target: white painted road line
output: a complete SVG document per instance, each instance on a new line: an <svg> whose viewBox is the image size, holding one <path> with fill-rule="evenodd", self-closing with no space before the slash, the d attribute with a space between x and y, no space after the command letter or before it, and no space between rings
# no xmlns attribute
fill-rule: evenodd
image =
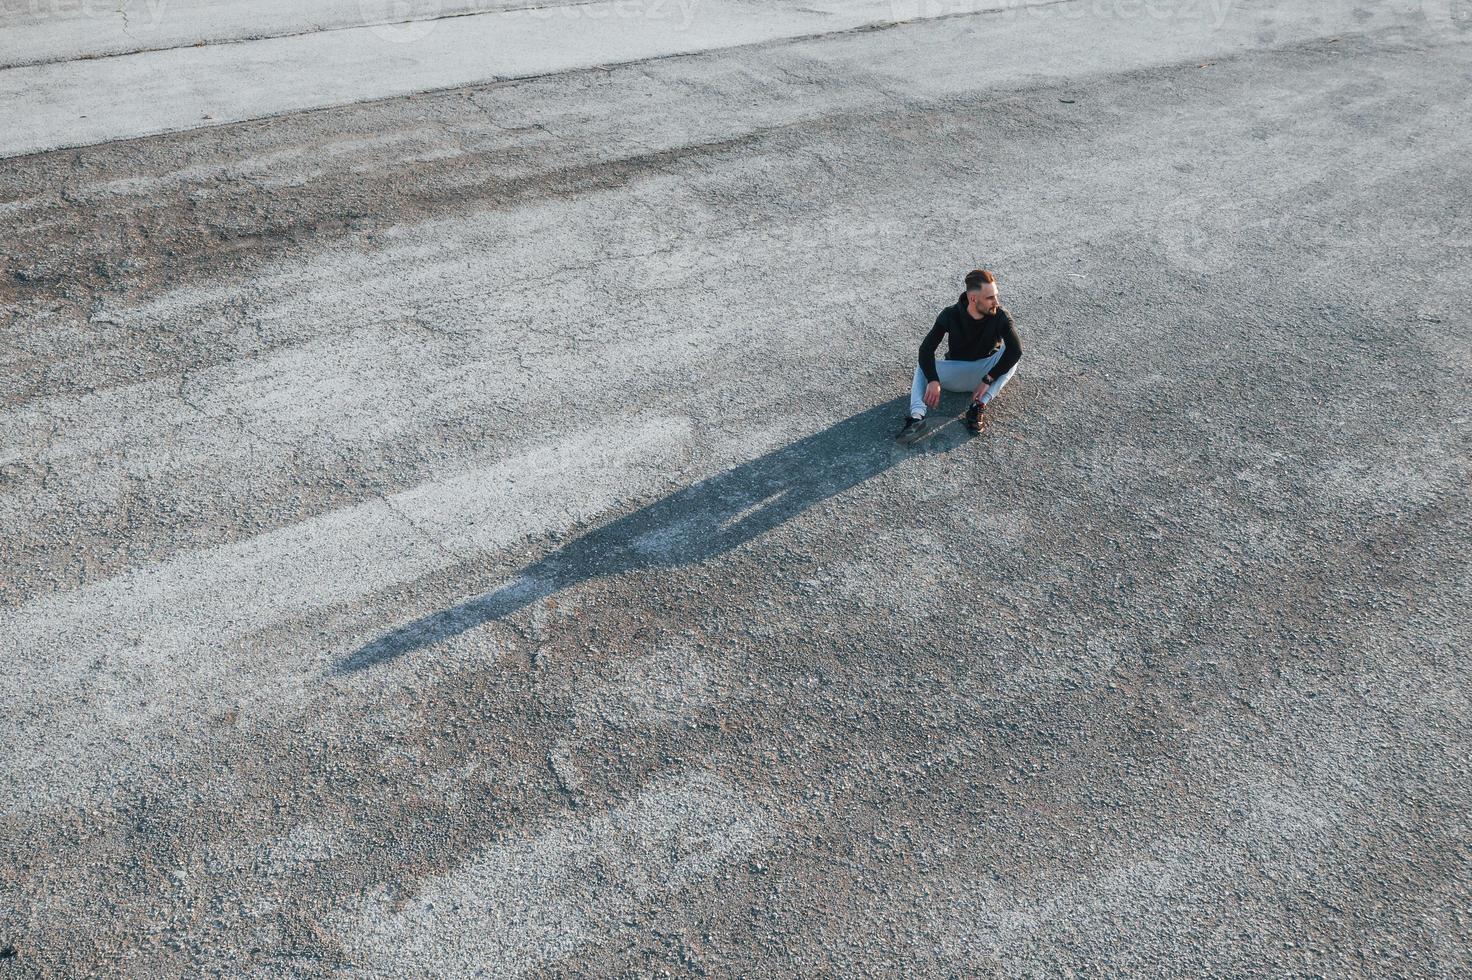
<svg viewBox="0 0 1472 980"><path fill-rule="evenodd" d="M33 805L75 792L97 760L133 750L145 755L151 731L189 724L212 698L227 706L256 698L272 684L271 667L258 659L242 664L226 655L229 645L289 617L360 598L528 537L595 517L622 496L653 486L668 459L683 452L692 437L685 419L657 418L539 447L508 460L337 511L242 541L190 554L0 614L0 700L26 709L0 715L0 743L11 747L4 778L22 782L3 793L8 805L23 799ZM295 664L287 674L320 673L338 651L322 650L322 663Z"/></svg>
<svg viewBox="0 0 1472 980"><path fill-rule="evenodd" d="M750 798L712 773L658 780L621 805L592 819L564 819L523 840L491 846L441 877L430 880L404 905L370 899L359 917L348 917L337 929L346 948L387 975L406 977L520 976L626 929L625 919L657 896L706 882L765 843L774 828ZM606 875L588 875L590 864L606 870Z"/></svg>

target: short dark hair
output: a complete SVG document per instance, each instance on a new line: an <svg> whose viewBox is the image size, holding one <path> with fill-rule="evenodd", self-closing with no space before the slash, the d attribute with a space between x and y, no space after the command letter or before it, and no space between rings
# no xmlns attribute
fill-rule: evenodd
<svg viewBox="0 0 1472 980"><path fill-rule="evenodd" d="M976 269L967 273L965 277L965 286L967 290L977 289L984 284L994 284L996 281L994 274L990 271L985 269Z"/></svg>

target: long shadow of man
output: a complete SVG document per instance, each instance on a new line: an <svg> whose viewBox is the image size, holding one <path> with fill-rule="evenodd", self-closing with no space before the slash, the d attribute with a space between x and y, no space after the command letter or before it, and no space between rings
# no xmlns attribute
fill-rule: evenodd
<svg viewBox="0 0 1472 980"><path fill-rule="evenodd" d="M682 566L716 556L777 526L810 507L885 470L908 455L889 438L904 399L898 399L858 413L829 428L692 485L564 545L528 567L502 588L400 626L355 651L334 668L335 673L355 672L441 642L483 624L506 616L533 602L588 579L642 569Z"/></svg>

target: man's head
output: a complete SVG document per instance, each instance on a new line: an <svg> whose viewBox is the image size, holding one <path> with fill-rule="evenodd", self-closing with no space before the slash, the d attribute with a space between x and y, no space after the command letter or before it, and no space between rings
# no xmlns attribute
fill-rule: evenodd
<svg viewBox="0 0 1472 980"><path fill-rule="evenodd" d="M999 295L994 274L990 270L978 269L968 273L965 278L966 295L969 311L974 318L995 313L999 306Z"/></svg>

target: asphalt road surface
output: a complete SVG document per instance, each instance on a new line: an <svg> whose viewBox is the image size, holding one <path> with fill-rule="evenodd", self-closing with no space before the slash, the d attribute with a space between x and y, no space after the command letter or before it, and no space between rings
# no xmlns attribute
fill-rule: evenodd
<svg viewBox="0 0 1472 980"><path fill-rule="evenodd" d="M543 72L304 111L244 97L300 87L240 76L239 121L169 122L183 101L103 120L124 137L95 145L63 110L81 78L173 54L103 50L58 18L50 47L0 70L1 112L27 115L30 152L0 162L0 976L1448 976L1472 970L1472 517L1468 500L1472 377L1472 12L1461 1L1064 3L994 11L906 2L855 30L839 4L748 6L768 36L732 47L675 32L668 52L624 58L632 28L567 18ZM994 268L1026 349L979 438L952 421L912 450L893 443L921 336L973 266ZM260 43L230 36L198 56L217 75ZM593 52L607 30L608 63L568 67L557 52ZM478 15L434 21L433 45Z"/></svg>

